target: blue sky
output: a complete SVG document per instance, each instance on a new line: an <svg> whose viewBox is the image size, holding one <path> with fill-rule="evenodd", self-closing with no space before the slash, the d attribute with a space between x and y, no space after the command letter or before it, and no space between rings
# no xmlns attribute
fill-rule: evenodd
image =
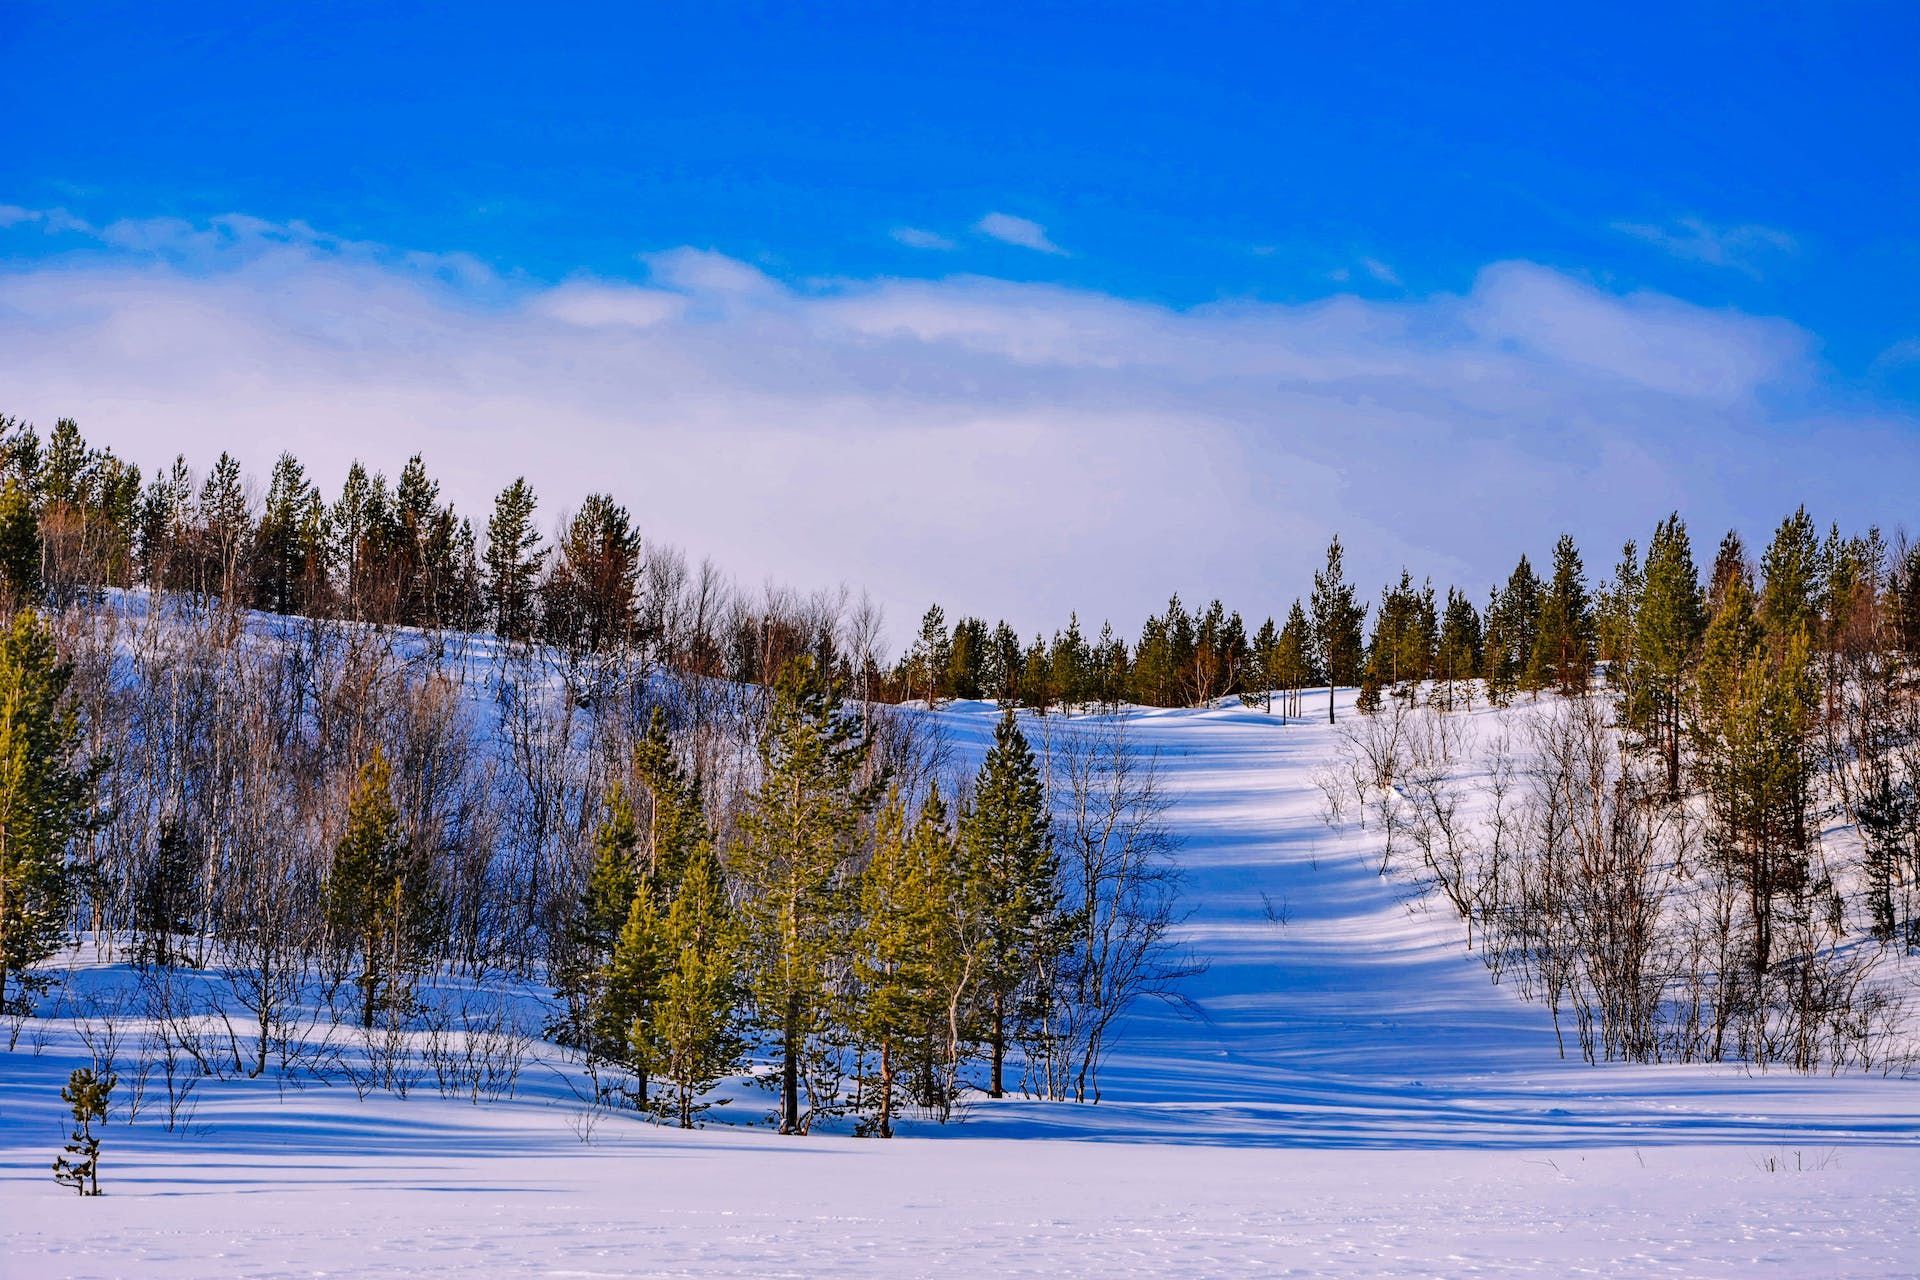
<svg viewBox="0 0 1920 1280"><path fill-rule="evenodd" d="M1218 428L1217 468L1274 467L1348 493L1370 485L1361 449L1320 449L1309 436L1380 442L1400 431L1450 455L1508 448L1534 414L1594 401L1561 375L1596 343L1675 351L1667 323L1718 342L1699 366L1739 382L1670 402L1672 377L1640 367L1583 438L1637 460L1586 474L1591 509L1555 497L1457 536L1401 527L1424 503L1289 504L1283 536L1307 541L1335 523L1373 534L1367 572L1424 556L1436 575L1490 576L1495 543L1550 542L1552 515L1612 543L1665 503L1763 527L1798 481L1812 499L1849 490L1801 448L1836 431L1883 441L1896 468L1913 460L1920 397L1920 11L1907 7L1561 9L1190 5L1167 8L698 7L700 13L458 7L402 14L348 5L258 17L258 6L10 6L0 18L8 144L0 150L0 271L15 293L0 304L1 374L35 402L0 407L41 417L84 408L94 431L145 458L194 388L157 386L113 336L162 314L249 316L290 342L325 326L272 300L322 286L361 351L427 323L455 365L465 316L477 349L540 349L550 335L500 326L502 309L546 316L588 287L681 298L712 349L764 343L753 376L707 363L684 383L663 363L630 393L685 404L681 418L619 419L619 387L571 409L572 430L660 459L678 429L744 430L737 414L793 417L793 446L850 447L824 419L819 388L872 409L909 377L914 395L879 414L933 435L856 451L938 459L953 431L1004 440L1068 432L1038 457L1084 456L1102 406L1152 404L1162 417L1133 424L1135 449L1180 460ZM1417 424L1316 418L1315 401L1258 399L1283 370L1214 364L1218 349L1270 339L1282 325L1295 356L1337 363L1394 329L1393 361L1444 352L1452 371L1411 376L1402 363L1363 395L1378 405L1418 385ZM211 335L200 346L208 397L254 388L256 437L317 449L326 375L272 387L271 363L220 363ZM529 450L505 425L479 439L433 418L434 384L386 380L392 417L368 438L392 447L402 404L421 422L419 442L470 458L476 501ZM1128 616L1154 593L1256 588L1238 567L1206 584L1096 575L1082 610ZM890 367L863 341L815 339L852 304L903 304L882 325L921 344ZM755 574L807 567L663 509L668 535ZM1478 360L1532 355L1496 411L1458 392ZM1123 327L1145 345L1035 355L1035 317L1081 341ZM1204 486L1249 522L1289 498L1218 474ZM879 547L829 571L906 595ZM588 470L534 459L558 506L596 482ZM929 558L949 559L973 531L955 519L916 534ZM1858 517L1898 521L1899 490L1867 485ZM1125 468L1103 474L1109 501L1154 502ZM927 345L957 344L983 363L960 381ZM978 609L1006 573L949 580ZM1012 611L1037 603L1053 575L1010 586ZM144 310L100 327L138 281ZM1093 537L1106 527L1090 508L1060 517ZM969 397L1015 406L983 426ZM1419 488L1411 470L1382 477L1401 498ZM67 311L33 302L56 279ZM1543 464L1565 441L1518 452ZM1210 353L1163 363L1164 345ZM768 475L761 500L793 502ZM33 339L61 354L27 363ZM534 374L514 394L547 394Z"/></svg>

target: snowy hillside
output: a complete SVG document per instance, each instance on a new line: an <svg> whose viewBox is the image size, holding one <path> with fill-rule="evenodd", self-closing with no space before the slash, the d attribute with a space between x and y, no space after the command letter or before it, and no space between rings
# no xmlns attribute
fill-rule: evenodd
<svg viewBox="0 0 1920 1280"><path fill-rule="evenodd" d="M1585 1066L1561 1055L1548 1011L1491 982L1449 906L1379 872L1367 832L1326 827L1315 777L1337 748L1324 718L1292 722L1233 706L1130 714L1133 742L1158 753L1175 801L1192 952L1209 967L1186 987L1191 1007L1143 1006L1123 1026L1098 1106L973 1098L960 1124L914 1123L891 1144L829 1134L780 1139L761 1127L767 1096L743 1084L709 1129L683 1134L623 1115L583 1116L574 1068L551 1046L536 1046L515 1097L470 1106L422 1084L406 1100L339 1087L284 1090L269 1079L208 1081L180 1133L117 1113L106 1128L102 1199L75 1199L47 1176L62 1133L58 1085L85 1054L74 1017L29 1024L0 1063L0 1271L3 1275L1182 1275L1514 1274L1545 1260L1565 1274L1868 1276L1911 1273L1920 1263L1912 1189L1920 1177L1920 1084L1877 1074L1805 1075L1702 1066ZM969 769L992 734L993 708L963 702L932 712ZM87 965L84 952L64 1009L126 980L123 968ZM1054 716L1028 726L1036 751L1084 723Z"/></svg>

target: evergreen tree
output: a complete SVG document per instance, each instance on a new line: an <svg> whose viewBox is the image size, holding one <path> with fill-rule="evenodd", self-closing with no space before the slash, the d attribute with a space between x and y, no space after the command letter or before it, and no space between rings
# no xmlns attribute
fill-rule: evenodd
<svg viewBox="0 0 1920 1280"><path fill-rule="evenodd" d="M1328 723L1335 722L1334 691L1338 685L1351 684L1359 679L1364 658L1362 627L1366 611L1365 606L1358 604L1353 586L1345 580L1343 552L1339 538L1335 536L1330 543L1324 568L1316 574L1310 599L1316 659L1328 687Z"/></svg>
<svg viewBox="0 0 1920 1280"><path fill-rule="evenodd" d="M538 499L523 477L518 477L498 494L487 528L484 573L489 618L497 635L510 640L524 640L533 636L536 620L536 600L540 571L548 555L533 521Z"/></svg>
<svg viewBox="0 0 1920 1280"><path fill-rule="evenodd" d="M1583 693L1590 683L1594 662L1594 618L1582 561L1572 538L1563 534L1555 544L1553 576L1541 597L1529 683L1535 689L1551 686L1568 697Z"/></svg>
<svg viewBox="0 0 1920 1280"><path fill-rule="evenodd" d="M201 539L198 586L201 590L227 597L246 591L246 569L251 551L250 540L252 525L239 461L229 453L222 452L202 486L196 511Z"/></svg>
<svg viewBox="0 0 1920 1280"><path fill-rule="evenodd" d="M699 779L681 764L673 751L663 708L656 706L650 716L647 731L634 750L634 772L647 791L650 800L645 826L644 873L669 896L676 893L687 866L710 841Z"/></svg>
<svg viewBox="0 0 1920 1280"><path fill-rule="evenodd" d="M73 1188L82 1196L101 1195L98 1176L100 1139L93 1131L95 1121L105 1125L111 1093L118 1079L112 1073L102 1076L92 1067L74 1068L60 1096L69 1105L74 1121L74 1128L61 1156L55 1158L52 1166L56 1182Z"/></svg>
<svg viewBox="0 0 1920 1280"><path fill-rule="evenodd" d="M336 947L359 956L362 1026L372 1026L377 1013L404 1014L412 1008L412 977L425 962L434 938L436 905L427 859L405 841L391 793L391 769L382 750L376 748L358 775L349 799L345 828L335 850L327 885L327 925Z"/></svg>
<svg viewBox="0 0 1920 1280"><path fill-rule="evenodd" d="M626 916L602 976L600 994L593 1007L592 1042L604 1059L622 1063L635 1074L639 1107L648 1108L653 1045L656 1033L653 1014L670 961L662 914L654 891L643 879L637 883Z"/></svg>
<svg viewBox="0 0 1920 1280"><path fill-rule="evenodd" d="M24 971L57 950L65 929L70 886L67 852L71 839L88 829L97 779L107 762L81 760L81 724L66 696L72 669L58 658L51 633L35 612L22 608L0 632L0 1008L6 1007L8 980L18 975L21 985L30 987Z"/></svg>
<svg viewBox="0 0 1920 1280"><path fill-rule="evenodd" d="M1315 666L1314 630L1300 601L1296 599L1291 606L1280 636L1276 673L1288 699L1284 715L1297 717L1302 715L1301 699L1303 690L1316 679L1318 673Z"/></svg>
<svg viewBox="0 0 1920 1280"><path fill-rule="evenodd" d="M752 987L757 1015L777 1044L780 1057L780 1132L803 1133L807 1124L801 1109L800 1070L808 1039L822 1030L831 1014L831 976L844 941L849 892L862 819L874 802L873 788L860 780L868 749L860 719L842 714L841 693L809 656L792 660L778 677L760 742L760 779L741 816L732 855L733 869L745 892L741 916L753 955Z"/></svg>
<svg viewBox="0 0 1920 1280"><path fill-rule="evenodd" d="M1631 637L1626 646L1627 677L1623 682L1624 721L1663 760L1669 796L1679 793L1685 698L1704 625L1701 591L1686 526L1675 512L1658 526L1649 544L1639 594L1631 620Z"/></svg>
<svg viewBox="0 0 1920 1280"><path fill-rule="evenodd" d="M1629 539L1624 545L1611 579L1599 592L1594 612L1596 650L1599 661L1606 664L1608 683L1625 697L1632 672L1634 622L1644 589L1644 574L1636 541Z"/></svg>
<svg viewBox="0 0 1920 1280"><path fill-rule="evenodd" d="M1503 590L1498 593L1496 618L1493 605L1489 611L1489 635L1498 634L1502 643L1498 673L1490 672L1490 678L1510 690L1516 684L1530 692L1536 692L1540 686L1537 681L1541 668L1535 657L1542 592L1541 585L1526 556L1522 555ZM1488 657L1490 668L1495 659L1491 652Z"/></svg>
<svg viewBox="0 0 1920 1280"><path fill-rule="evenodd" d="M926 1042L938 1032L955 958L948 951L946 923L956 896L947 878L954 865L944 806L936 789L930 794L916 822L909 823L903 798L896 790L879 811L871 859L861 878L859 924L855 935L854 974L859 993L854 1019L857 1033L877 1051L877 1069L867 1092L869 1132L890 1139L904 1064L936 1060L939 1051Z"/></svg>
<svg viewBox="0 0 1920 1280"><path fill-rule="evenodd" d="M1821 548L1812 522L1803 506L1780 524L1762 559L1762 585L1758 609L1758 622L1770 643L1783 647L1797 636L1816 637L1819 620L1824 606L1825 586Z"/></svg>
<svg viewBox="0 0 1920 1280"><path fill-rule="evenodd" d="M962 822L960 834L967 871L986 936L981 988L987 1007L991 1069L990 1094L1003 1096L1005 1055L1020 1011L1020 1003L1056 930L1062 905L1058 866L1043 782L1030 747L1010 711L1003 715L975 782L973 805Z"/></svg>
<svg viewBox="0 0 1920 1280"><path fill-rule="evenodd" d="M919 633L903 662L902 681L909 694L922 700L929 706L937 706L947 689L951 663L951 648L943 609L936 603L924 613Z"/></svg>
<svg viewBox="0 0 1920 1280"><path fill-rule="evenodd" d="M962 618L954 626L951 642L946 686L954 697L966 699L979 699L986 694L985 668L987 664L990 639L986 622L977 618Z"/></svg>
<svg viewBox="0 0 1920 1280"><path fill-rule="evenodd" d="M1795 634L1784 647L1773 644L1761 628L1756 599L1744 573L1730 575L1719 606L1704 634L1692 738L1709 804L1712 847L1745 888L1750 939L1748 957L1753 974L1763 977L1771 969L1775 906L1780 897L1798 892L1806 882L1808 869L1809 799L1813 765L1810 736L1812 697L1806 632Z"/></svg>
<svg viewBox="0 0 1920 1280"><path fill-rule="evenodd" d="M254 607L281 614L302 612L309 608L317 586L324 582L324 507L318 492L293 454L283 452L275 462L261 517L252 539Z"/></svg>
<svg viewBox="0 0 1920 1280"><path fill-rule="evenodd" d="M1245 702L1250 706L1257 700L1265 712L1272 713L1273 690L1280 685L1280 636L1272 618L1268 617L1257 631L1251 645Z"/></svg>
<svg viewBox="0 0 1920 1280"><path fill-rule="evenodd" d="M699 1101L714 1085L737 1070L746 1048L738 1013L746 989L740 963L742 940L709 844L689 864L661 928L662 968L645 1031L645 1060L671 1090L672 1114L681 1128L690 1128L709 1104Z"/></svg>
<svg viewBox="0 0 1920 1280"><path fill-rule="evenodd" d="M42 545L38 518L27 485L17 478L10 476L0 483L0 610L38 604L43 598L42 575Z"/></svg>
<svg viewBox="0 0 1920 1280"><path fill-rule="evenodd" d="M1451 710L1458 685L1473 680L1480 671L1483 643L1480 618L1471 601L1463 594L1450 586L1436 649L1435 668L1443 707Z"/></svg>
<svg viewBox="0 0 1920 1280"><path fill-rule="evenodd" d="M545 626L549 639L577 653L606 653L634 640L641 543L627 510L605 494L591 494L569 522L557 547L556 562L543 588Z"/></svg>

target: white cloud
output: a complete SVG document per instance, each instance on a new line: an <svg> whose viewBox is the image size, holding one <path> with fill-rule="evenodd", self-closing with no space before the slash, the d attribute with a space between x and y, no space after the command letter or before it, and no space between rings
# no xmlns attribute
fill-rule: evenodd
<svg viewBox="0 0 1920 1280"><path fill-rule="evenodd" d="M953 250L957 246L951 238L929 230L907 226L903 226L894 229L890 234L892 239L901 244L915 249L944 251Z"/></svg>
<svg viewBox="0 0 1920 1280"><path fill-rule="evenodd" d="M1361 267L1378 283L1396 287L1402 284L1401 279L1390 265L1376 258L1363 256L1359 261Z"/></svg>
<svg viewBox="0 0 1920 1280"><path fill-rule="evenodd" d="M1044 227L1032 220L999 212L991 212L974 224L977 231L1002 242L1048 254L1060 255L1066 253L1049 238Z"/></svg>
<svg viewBox="0 0 1920 1280"><path fill-rule="evenodd" d="M746 580L870 586L902 629L934 598L953 612L1005 614L1025 632L1060 624L1068 607L1130 627L1174 589L1266 614L1301 592L1329 532L1343 532L1360 582L1370 588L1404 563L1479 591L1523 549L1539 558L1562 529L1579 536L1597 578L1616 545L1678 506L1708 545L1731 523L1760 533L1797 502L1852 522L1899 517L1920 464L1920 427L1910 420L1827 408L1810 336L1788 324L1644 293L1619 295L1534 263L1490 265L1465 291L1378 302L1345 295L1297 305L1238 302L1175 309L1083 290L964 276L932 281L878 279L798 289L726 255L690 248L650 256L651 285L576 280L547 288L417 267L408 253L226 223L154 231L154 246L0 267L0 409L44 422L72 413L93 438L151 467L182 449L201 463L230 447L258 472L288 447L333 485L355 455L391 470L416 449L476 515L507 478L526 473L551 516L594 488L622 495L650 534L710 555ZM40 234L38 220L17 220L7 235Z"/></svg>
<svg viewBox="0 0 1920 1280"><path fill-rule="evenodd" d="M1761 276L1760 262L1770 257L1797 251L1796 239L1785 231L1757 224L1717 225L1689 215L1664 224L1618 221L1612 224L1612 229L1655 246L1675 257L1739 271L1757 279Z"/></svg>

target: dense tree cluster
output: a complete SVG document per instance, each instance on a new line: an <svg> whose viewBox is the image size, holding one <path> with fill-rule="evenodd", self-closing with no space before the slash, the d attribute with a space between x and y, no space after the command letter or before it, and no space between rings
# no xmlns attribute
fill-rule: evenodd
<svg viewBox="0 0 1920 1280"><path fill-rule="evenodd" d="M1920 945L1920 683L1912 615L1920 584L1920 546L1890 546L1878 531L1821 534L1803 509L1782 521L1756 562L1738 535L1727 535L1703 578L1685 525L1676 514L1658 524L1643 553L1629 542L1608 583L1591 592L1576 548L1562 538L1545 582L1522 560L1482 616L1480 672L1494 702L1551 691L1566 699L1540 705L1520 749L1503 738L1479 765L1482 822L1466 819L1461 732L1437 717L1458 704L1451 686L1475 638L1466 610L1426 667L1418 659L1432 628L1432 597L1403 578L1379 611L1363 702L1373 715L1347 734L1350 793L1375 825L1389 862L1407 844L1461 913L1496 973L1512 970L1557 1013L1570 1008L1588 1056L1787 1062L1801 1069L1840 1063L1883 1066L1897 1002L1872 976L1879 950L1857 945L1864 936L1905 949ZM1408 665L1429 691L1428 707L1414 710ZM1452 646L1460 664L1436 656Z"/></svg>

